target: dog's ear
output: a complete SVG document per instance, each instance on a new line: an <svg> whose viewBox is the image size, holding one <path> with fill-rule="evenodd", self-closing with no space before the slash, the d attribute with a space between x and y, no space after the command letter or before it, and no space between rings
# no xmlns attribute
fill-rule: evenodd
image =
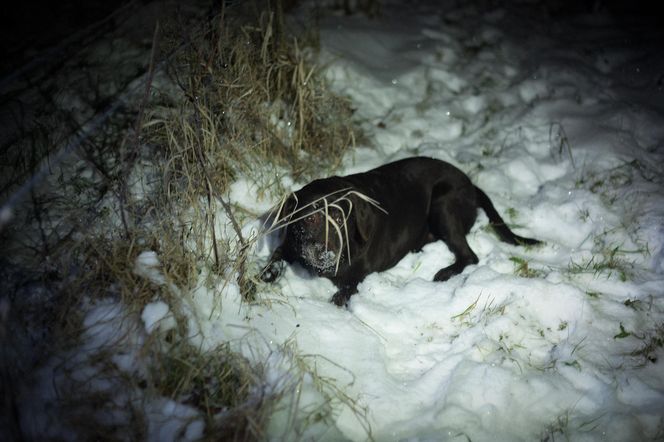
<svg viewBox="0 0 664 442"><path fill-rule="evenodd" d="M367 242L372 236L375 226L375 220L376 218L370 204L358 198L353 198L353 211L355 215L355 226L359 242L363 244Z"/></svg>

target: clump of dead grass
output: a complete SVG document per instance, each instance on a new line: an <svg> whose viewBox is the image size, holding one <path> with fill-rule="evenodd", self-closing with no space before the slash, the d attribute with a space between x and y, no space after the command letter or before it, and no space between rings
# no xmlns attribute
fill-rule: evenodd
<svg viewBox="0 0 664 442"><path fill-rule="evenodd" d="M264 431L274 405L279 399L282 392L265 390L263 367L259 364L251 364L227 345L205 352L191 346L176 331L156 332L149 335L141 334L141 325L134 315L129 315L119 324L115 323L118 318L111 318L109 326L119 329L105 349L94 349L88 354L70 353L55 368L60 378L56 384L60 399L58 405L58 426L67 429L78 438L88 440L142 440L159 433L161 426L168 426L177 440L197 425L200 438L207 440L247 441L265 439ZM113 361L119 354L133 354L133 368L120 365Z"/></svg>
<svg viewBox="0 0 664 442"><path fill-rule="evenodd" d="M337 167L343 154L355 140L349 102L328 91L317 67L309 61L317 42L314 36L297 37L286 33L279 1L274 9L243 8L230 15L223 11L203 28L192 32L185 23L167 23L159 35L162 53L170 53L165 69L178 92L147 89L153 97L150 103L141 103L133 133L121 139L121 149L114 153L106 147L96 150L94 144L81 151L85 160L101 178L95 185L116 199L113 210L116 221L78 242L79 259L84 262L81 277L72 282L79 287L106 287L114 280L113 288L125 300L139 308L156 295L132 271L133 261L140 250L155 250L162 261L162 271L177 287L190 288L201 265L210 265L220 273L230 269L242 274L248 240L242 236L238 225L250 214L235 210L224 197L231 182L241 175L258 183L257 198L267 194L281 194L279 174L288 173L296 179L324 174ZM151 161L158 171L158 183L152 185L147 201L134 201L129 191L131 171L142 161ZM231 226L237 237L228 240L218 230L220 222ZM100 215L101 211L93 205L87 211Z"/></svg>
<svg viewBox="0 0 664 442"><path fill-rule="evenodd" d="M317 66L311 63L311 53L317 42L313 36L296 37L285 33L284 17L277 10L249 11L229 16L223 12L207 31L197 38L181 28L173 32L171 38L189 41L190 50L180 52L169 65L168 74L179 88L181 99L176 107L155 109L148 125L160 140L167 158L173 159L164 170L168 192L190 185L207 197L210 187L222 194L237 175L245 175L262 182L261 190L274 185L274 176L267 177L256 176L257 168L267 167L274 171L288 171L295 179L306 178L332 170L339 165L342 153L355 141L349 101L329 92Z"/></svg>
<svg viewBox="0 0 664 442"><path fill-rule="evenodd" d="M228 433L230 440L251 440L263 437L265 423L280 392L262 393L263 373L225 346L205 354L188 344L186 323L180 311L181 296L200 282L200 274L236 275L243 294L250 299L253 278L246 270L247 250L252 239L243 237L240 225L250 214L239 211L227 199L228 186L241 175L257 184L257 197L281 194L279 174L290 174L296 181L328 173L338 166L345 151L355 143L350 102L329 92L317 66L309 61L317 43L313 35L295 37L287 32L280 2L274 9L241 7L231 14L224 10L196 32L176 20L154 34L167 58L162 64L177 93L160 83L160 88L151 84L157 73L157 51L153 51L143 100L138 105L136 121L127 135L101 131L81 145L75 161L64 161L59 167L58 186L43 186L32 191L33 213L38 213L36 236L26 230L24 237L32 242L12 242L16 254L21 249L47 265L55 287L58 309L52 316L56 336L51 352L67 354L84 343L85 313L91 304L110 299L126 307L127 321L134 321L133 332L145 337L145 342L137 344L146 373L126 373L113 362L113 349L105 347L92 355L94 368L85 379L70 374L67 364L53 370L63 379L60 402L69 429L92 438L143 439L148 432L143 404L157 397L166 397L198 409L206 422L206 438ZM143 307L159 299L170 306L177 326L158 337L144 336L139 318ZM136 271L136 262L143 251L156 252L160 280L147 278ZM139 196L133 191L144 164L156 172ZM118 403L117 391L124 391L122 403ZM315 372L302 365L302 371Z"/></svg>
<svg viewBox="0 0 664 442"><path fill-rule="evenodd" d="M233 210L225 195L231 182L239 176L246 177L256 185L257 198L282 194L279 176L287 174L298 180L328 173L338 167L343 153L356 142L349 101L330 92L316 65L310 61L317 42L313 35L295 36L287 33L282 9L277 1L275 9L258 10L245 6L230 16L223 10L204 32L194 34L175 23L169 27L165 41L186 42L188 50L177 52L167 66L168 76L178 88L173 104L153 108L144 128L147 137L162 149L162 189L159 202L160 210L170 214L183 236L181 243L190 251L219 271L230 268L237 273L241 291L247 299L252 299L254 285L246 271L246 252L250 246L249 239L243 237L239 227L248 216L258 216ZM220 244L219 217L231 227L234 233L231 243Z"/></svg>
<svg viewBox="0 0 664 442"><path fill-rule="evenodd" d="M205 437L215 441L221 434L225 440L240 441L264 439L264 427L269 419L272 408L280 392L269 392L263 387L264 379L263 366L253 365L225 345L209 352L203 352L181 341L165 352L159 352L154 355L160 361L154 365L150 375L152 387L161 395L170 398L179 403L193 407L199 411L205 423Z"/></svg>

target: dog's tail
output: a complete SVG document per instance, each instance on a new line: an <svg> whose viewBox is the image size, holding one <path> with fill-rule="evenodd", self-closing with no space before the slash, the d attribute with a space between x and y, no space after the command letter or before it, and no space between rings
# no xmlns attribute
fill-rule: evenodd
<svg viewBox="0 0 664 442"><path fill-rule="evenodd" d="M529 238L518 236L510 230L496 210L493 204L485 192L476 186L475 187L478 206L481 207L488 217L492 227L502 241L515 245L533 245L540 244L541 241Z"/></svg>

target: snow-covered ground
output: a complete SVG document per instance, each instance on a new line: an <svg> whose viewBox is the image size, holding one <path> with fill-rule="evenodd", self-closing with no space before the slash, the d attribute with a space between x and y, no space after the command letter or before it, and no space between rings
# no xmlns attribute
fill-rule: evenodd
<svg viewBox="0 0 664 442"><path fill-rule="evenodd" d="M328 302L335 290L331 282L290 268L276 284L258 286L259 304L240 303L237 287L229 280L182 294L192 342L206 350L229 341L255 363L265 364L274 388L290 380L295 358L313 367L344 400L328 401L311 376L302 378L295 396L302 415L322 408L331 409L332 420L299 422L284 408L272 418L269 435L276 440L300 437L316 440L556 440L651 440L664 438L664 371L662 367L664 322L664 62L656 28L638 27L625 18L622 28L603 13L552 18L542 9L529 9L528 3L511 7L481 7L468 3L412 3L406 8L386 1L379 19L356 16L326 17L321 23L321 61L335 90L350 96L370 142L349 153L339 174L355 173L407 156L424 155L449 161L469 174L518 234L545 240L545 246L527 249L502 243L486 228L487 218L482 213L467 239L481 261L445 283L431 282L434 273L453 259L443 242L427 245L422 252L407 255L395 268L367 277L345 310ZM159 301L147 306L141 317L147 333L175 326L166 303ZM264 211L278 199L257 201L250 181L241 179L233 187L232 202L256 212ZM137 264L137 273L162 284L157 256L147 249ZM182 417L183 426L195 418L194 410L167 401L146 412ZM92 327L96 319L121 314L121 307L103 304L91 309L87 322ZM151 426L152 440L173 436L178 420L170 420L168 432ZM188 426L186 437L201 435L200 421ZM304 184L284 177L284 185L295 190ZM255 255L265 258L269 251L265 241ZM255 231L258 221L245 225L245 233ZM132 369L127 359L117 364Z"/></svg>

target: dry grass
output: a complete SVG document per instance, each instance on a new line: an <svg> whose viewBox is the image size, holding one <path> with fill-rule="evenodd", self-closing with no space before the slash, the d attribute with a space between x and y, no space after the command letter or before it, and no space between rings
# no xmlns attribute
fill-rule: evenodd
<svg viewBox="0 0 664 442"><path fill-rule="evenodd" d="M160 362L153 365L152 384L157 393L200 410L205 422L205 437L216 441L222 434L224 440L241 441L263 439L265 426L277 397L264 391L262 387L264 376L261 365L253 365L226 346L219 348L212 352L202 353L198 350L181 342L167 351L157 353Z"/></svg>
<svg viewBox="0 0 664 442"><path fill-rule="evenodd" d="M183 188L183 177L207 197L210 186L216 193L223 193L231 181L240 173L261 181L263 191L274 185L274 176L256 176L256 169L266 167L273 171L286 170L295 178L310 177L338 167L341 155L354 141L349 102L328 92L316 66L307 62L316 40L310 36L299 39L283 32L283 17L278 17L275 11L261 11L252 21L245 14L231 18L222 14L214 26L197 39L180 29L181 37L174 33L171 38L190 42L190 50L180 52L169 65L168 74L181 91L177 106L154 110L148 125L161 140L166 156L173 160L165 171L168 189Z"/></svg>
<svg viewBox="0 0 664 442"><path fill-rule="evenodd" d="M338 167L342 155L355 141L349 102L328 91L317 67L308 61L318 41L311 34L300 38L285 33L284 19L278 2L275 10L258 10L248 7L230 16L223 11L198 37L181 26L173 25L165 38L173 47L184 40L188 49L176 53L166 71L179 90L171 99L171 105L152 108L144 128L146 136L162 149L163 161L161 165L162 186L158 209L170 214L181 234L180 245L221 272L230 267L237 272L241 290L247 299L252 299L253 284L246 272L245 253L250 245L238 227L250 214L234 211L225 196L230 183L240 175L256 183L257 198L274 197L283 191L278 177L287 174L298 180L328 173ZM228 219L237 237L229 243L219 244L218 220L220 213Z"/></svg>
<svg viewBox="0 0 664 442"><path fill-rule="evenodd" d="M349 102L329 92L316 66L309 61L318 41L312 36L296 37L287 33L280 2L273 10L247 5L235 8L232 15L223 10L202 28L193 29L188 23L164 22L154 37L154 48L144 90L127 133L127 114L119 116L122 131L101 130L79 147L75 157L62 162L49 183L33 190L30 208L18 216L30 222L1 232L13 255L42 268L57 308L48 319L53 327L51 354L70 355L86 343L85 314L97 303L109 299L124 305L128 330L115 341L86 355L83 364L91 364L89 375L81 377L66 357L53 371L58 384L61 425L86 438L106 440L144 439L148 431L144 404L162 396L197 409L206 424L205 438L216 439L222 433L227 441L263 439L266 423L283 392L264 393L262 367L251 365L226 345L205 354L188 344L187 323L180 310L183 295L200 282L200 273L236 278L246 299L252 298L252 275L247 269L247 249L252 239L243 237L239 226L251 215L237 210L226 197L230 182L241 176L257 184L259 198L283 194L279 176L287 174L300 181L333 171L355 139ZM166 332L147 335L139 318L144 306L156 300L164 301L171 309L176 325ZM157 253L159 281L136 272L136 261L145 250ZM127 372L112 361L115 353L135 351L143 372ZM37 166L21 163L19 182ZM225 223L235 235L224 235L218 229ZM35 150L51 141L31 140ZM315 369L299 364L296 369L315 374ZM350 401L341 390L325 390ZM127 341L130 335L144 336L141 342ZM27 162L31 156L18 155L14 161ZM21 300L10 295L9 300L17 306ZM160 54L168 54L160 65ZM13 185L3 184L3 192Z"/></svg>

